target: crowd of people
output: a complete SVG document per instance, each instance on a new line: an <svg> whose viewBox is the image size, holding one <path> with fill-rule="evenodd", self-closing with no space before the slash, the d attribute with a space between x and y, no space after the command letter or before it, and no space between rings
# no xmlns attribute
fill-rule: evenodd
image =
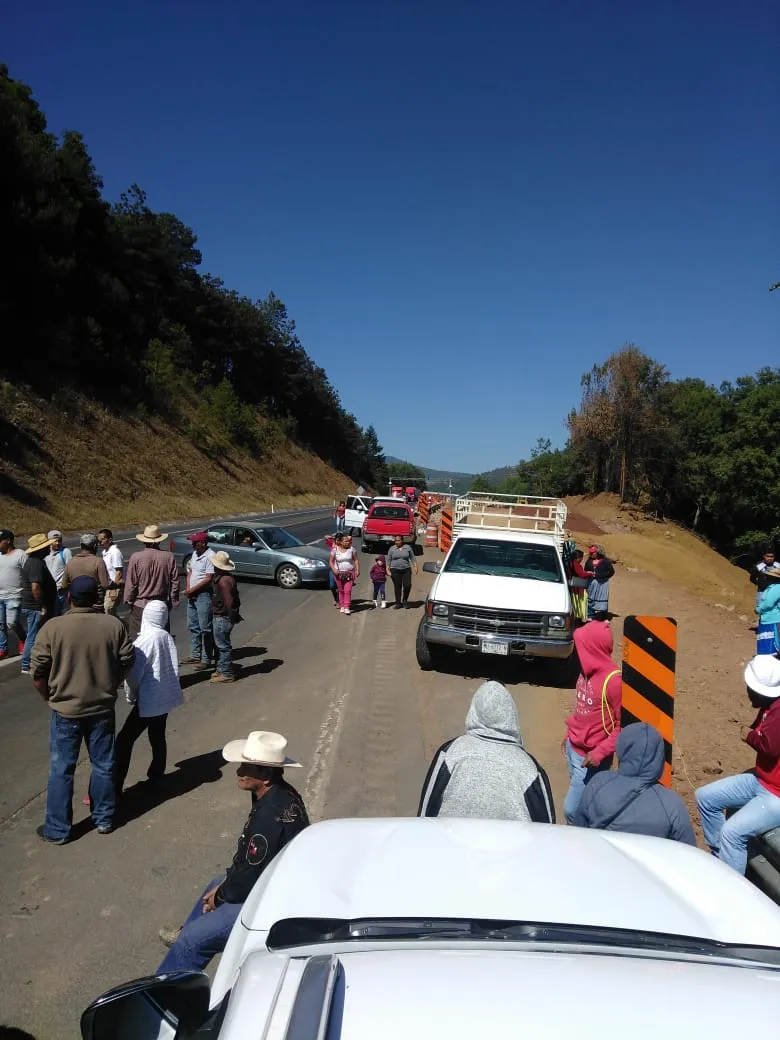
<svg viewBox="0 0 780 1040"><path fill-rule="evenodd" d="M168 714L183 703L177 649L169 630L170 612L180 604L179 575L174 557L162 547L167 535L151 524L135 537L144 546L125 562L108 529L81 537L78 553L64 548L60 531L31 536L25 551L15 549L13 532L0 530L0 654L6 655L8 633L18 637L23 668L51 710L50 737L51 757L45 820L37 832L46 843L65 844L71 837L74 772L82 742L92 763L87 802L97 834L111 834L137 738L146 731L152 753L146 776L152 784L162 779L167 767L166 723ZM662 784L666 747L658 730L643 722L621 727L622 684L609 623L609 581L615 570L602 547L593 544L585 554L571 548L568 565L578 625L573 636L580 670L561 748L570 778L562 812L568 826L644 834L695 845L693 825L682 797ZM237 785L251 794L251 809L228 870L206 886L183 926L159 931L169 950L157 971L202 970L222 948L254 883L281 848L309 823L303 799L284 777L284 768L297 768L282 734L259 730L224 747L224 760L237 764ZM505 686L489 680L472 697L463 734L446 742L435 754L422 786L418 816L469 817L555 823L557 812L545 767L525 749L515 702ZM714 856L744 874L749 838L780 825L780 643L768 653L764 626L771 626L776 640L780 621L771 619L780 601L780 573L768 552L753 573L758 589L759 651L745 669L746 694L758 714L741 737L757 753L754 770L700 787L695 795L705 838ZM213 669L212 682L233 682L231 631L241 616L238 591L229 554L210 550L205 531L188 536L194 548L184 584L190 642L188 662L198 669ZM376 557L370 572L374 607L385 607L387 578L392 579L397 609L407 605L416 561L413 550L398 537L385 555ZM339 531L329 537L331 587L340 612L351 613L352 590L360 575L360 560L349 535ZM121 689L133 707L115 738L115 704ZM129 608L127 626L115 614L121 599Z"/></svg>

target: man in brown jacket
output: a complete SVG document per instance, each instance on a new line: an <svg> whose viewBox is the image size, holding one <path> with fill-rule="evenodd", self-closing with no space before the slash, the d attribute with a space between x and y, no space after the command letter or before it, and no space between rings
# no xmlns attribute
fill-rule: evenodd
<svg viewBox="0 0 780 1040"><path fill-rule="evenodd" d="M120 620L95 609L99 593L95 578L82 575L74 578L69 587L70 610L64 615L51 619L40 631L33 647L31 661L33 682L51 710L50 739L51 753L45 824L36 831L43 840L55 844L64 844L69 840L72 821L73 777L82 741L86 744L92 768L89 787L92 819L99 835L112 832L115 807L114 771L115 767L115 704L118 686L133 663L135 651Z"/></svg>
<svg viewBox="0 0 780 1040"><path fill-rule="evenodd" d="M129 628L130 639L134 640L140 633L143 608L151 600L159 600L166 603L170 610L179 605L179 571L173 554L160 547L169 535L160 531L158 525L149 525L135 538L146 547L130 556L125 583L124 601L130 607ZM166 631L170 631L169 621L166 625Z"/></svg>
<svg viewBox="0 0 780 1040"><path fill-rule="evenodd" d="M86 533L81 535L80 544L80 551L72 556L66 564L62 579L61 589L67 591L75 578L79 576L87 576L92 578L98 583L100 595L104 596L111 582L105 565L102 559L97 556L98 541L96 534Z"/></svg>

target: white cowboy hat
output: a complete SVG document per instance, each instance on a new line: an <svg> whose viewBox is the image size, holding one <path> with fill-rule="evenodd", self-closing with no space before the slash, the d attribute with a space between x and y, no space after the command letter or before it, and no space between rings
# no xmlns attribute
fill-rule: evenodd
<svg viewBox="0 0 780 1040"><path fill-rule="evenodd" d="M224 746L222 754L226 761L230 762L289 768L300 768L302 764L286 756L287 741L285 737L278 733L267 731L252 731L246 739L233 740Z"/></svg>
<svg viewBox="0 0 780 1040"><path fill-rule="evenodd" d="M158 525L154 524L146 526L142 534L136 535L136 539L142 543L155 544L163 541L168 537L167 533L161 532Z"/></svg>
<svg viewBox="0 0 780 1040"><path fill-rule="evenodd" d="M746 686L752 691L768 698L780 698L780 660L772 655L765 654L755 656L747 665L744 675Z"/></svg>
<svg viewBox="0 0 780 1040"><path fill-rule="evenodd" d="M235 570L235 565L226 551L221 550L216 552L215 552L211 559L212 566L223 571L231 571Z"/></svg>

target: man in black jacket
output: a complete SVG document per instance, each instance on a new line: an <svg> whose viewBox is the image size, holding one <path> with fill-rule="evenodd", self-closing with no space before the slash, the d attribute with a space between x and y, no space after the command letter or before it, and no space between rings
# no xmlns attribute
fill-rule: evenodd
<svg viewBox="0 0 780 1040"><path fill-rule="evenodd" d="M198 900L181 929L160 929L159 936L171 948L157 970L158 975L179 971L203 971L213 957L223 951L234 924L257 879L270 862L293 837L308 825L309 821L301 796L283 777L283 768L300 768L300 763L286 757L287 740L279 734L265 731L255 731L245 740L232 741L222 750L226 761L240 763L237 772L239 789L251 791L252 807L239 840L233 860L225 875L212 881Z"/></svg>

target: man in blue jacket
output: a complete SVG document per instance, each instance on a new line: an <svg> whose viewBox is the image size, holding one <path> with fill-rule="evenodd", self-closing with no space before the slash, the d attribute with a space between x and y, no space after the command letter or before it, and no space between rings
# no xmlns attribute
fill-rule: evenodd
<svg viewBox="0 0 780 1040"><path fill-rule="evenodd" d="M695 846L696 842L688 811L681 797L659 783L664 768L664 747L662 738L655 728L645 723L634 723L623 728L617 742L616 752L619 762L617 771L596 773L586 786L573 822L575 826L610 830L661 837L684 842Z"/></svg>

